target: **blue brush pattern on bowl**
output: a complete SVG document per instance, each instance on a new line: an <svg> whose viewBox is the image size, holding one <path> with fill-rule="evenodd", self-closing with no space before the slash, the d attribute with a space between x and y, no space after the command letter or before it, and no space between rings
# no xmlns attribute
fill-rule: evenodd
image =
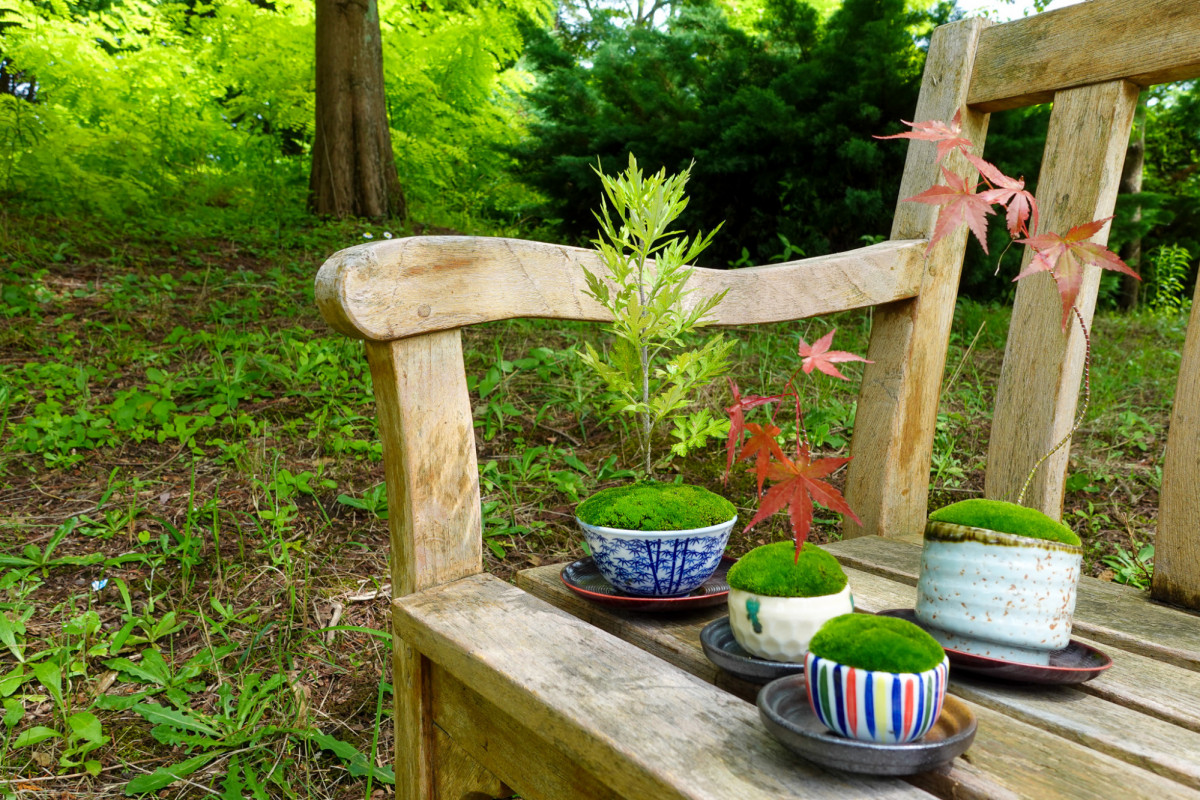
<svg viewBox="0 0 1200 800"><path fill-rule="evenodd" d="M628 594L651 597L674 597L690 593L706 581L720 564L729 535L736 521L736 516L726 522L704 528L675 531L636 531L591 526L577 519L600 573L617 589Z"/></svg>

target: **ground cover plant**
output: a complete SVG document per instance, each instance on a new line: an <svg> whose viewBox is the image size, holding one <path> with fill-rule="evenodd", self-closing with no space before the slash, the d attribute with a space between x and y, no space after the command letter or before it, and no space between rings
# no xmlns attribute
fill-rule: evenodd
<svg viewBox="0 0 1200 800"><path fill-rule="evenodd" d="M290 242L115 238L93 226L0 215L3 306L0 339L0 686L4 709L0 748L6 791L24 796L122 796L171 781L169 796L332 797L387 796L391 742L386 591L386 503L366 364L358 345L325 330L312 303L311 277L327 253L381 229L337 224L298 231ZM605 413L613 397L576 355L581 340L607 347L598 325L514 321L469 328L464 338L477 427L487 569L509 579L518 568L581 557L571 516L580 497L630 478L640 459L632 422ZM1139 585L1146 579L1174 371L1187 317L1151 313L1097 317L1093 412L1077 435L1081 457L1070 467L1066 520L1084 539L1090 573ZM1004 345L1008 311L967 301L956 312L934 452L931 508L981 493L987 419ZM837 326L839 348L864 351L871 315L857 314L732 332L734 379L745 386L784 385L795 367L797 339L815 342ZM805 427L812 447L844 456L854 415L854 386L823 379L807 383ZM674 459L665 470L731 498L749 520L756 477L735 469L723 488L725 454L719 445ZM785 516L776 515L730 540L733 554L792 536ZM696 399L715 416L733 401L726 388L714 385ZM837 518L817 510L811 530L818 542L837 536Z"/></svg>

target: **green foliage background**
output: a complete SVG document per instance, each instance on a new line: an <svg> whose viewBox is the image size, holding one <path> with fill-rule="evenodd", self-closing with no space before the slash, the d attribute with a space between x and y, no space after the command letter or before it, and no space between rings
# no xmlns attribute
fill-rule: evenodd
<svg viewBox="0 0 1200 800"><path fill-rule="evenodd" d="M212 3L131 1L83 3L0 1L0 54L14 89L0 96L0 190L7 201L33 211L90 216L152 229L158 226L193 231L252 225L278 228L298 222L303 214L314 113L313 3L309 0L278 0L269 9L248 0L218 0ZM515 66L522 44L516 21L545 24L551 7L545 0L469 4L384 2L380 4L388 100L399 171L420 215L442 222L508 208L525 196L507 176L509 157L502 152L521 134L516 99L530 77Z"/></svg>
<svg viewBox="0 0 1200 800"><path fill-rule="evenodd" d="M676 0L640 23L622 3L537 0L381 0L380 7L388 106L398 169L416 224L585 244L596 231L591 212L601 191L591 165L615 172L633 151L650 170L680 171L695 160L686 228L726 226L703 262L711 267L763 263L853 248L888 234L906 147L871 135L896 132L913 111L930 30L961 15L950 1L906 0ZM311 224L304 204L313 132L313 0L0 0L0 201L21 212L85 218L151 234L283 235ZM1200 246L1200 91L1191 83L1155 88L1147 95L1145 191L1119 202L1114 244L1142 235L1144 254L1176 243L1190 251L1189 292ZM993 115L986 156L1035 185L1049 109L1041 107ZM962 291L978 298L1007 299L1013 270L971 245ZM1004 234L995 226L994 252L1005 252ZM1111 282L1101 299L1117 295Z"/></svg>

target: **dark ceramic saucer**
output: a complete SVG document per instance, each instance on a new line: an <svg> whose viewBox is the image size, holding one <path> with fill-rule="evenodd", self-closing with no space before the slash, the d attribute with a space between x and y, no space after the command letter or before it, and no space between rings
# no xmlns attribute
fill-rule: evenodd
<svg viewBox="0 0 1200 800"><path fill-rule="evenodd" d="M971 747L976 731L976 719L967 705L955 697L947 695L940 715L928 734L914 742L899 744L884 744L848 738L835 734L820 722L809 706L804 675L792 675L775 680L760 690L757 700L760 716L768 731L790 750L818 764L849 772L883 776L909 775L935 768L951 761Z"/></svg>
<svg viewBox="0 0 1200 800"><path fill-rule="evenodd" d="M701 630L700 638L704 654L717 666L737 677L753 683L766 683L778 678L804 672L804 663L780 662L759 658L750 654L740 646L734 637L728 616L712 621Z"/></svg>
<svg viewBox="0 0 1200 800"><path fill-rule="evenodd" d="M621 609L655 613L674 612L717 606L725 603L729 590L725 577L729 568L737 559L724 556L713 575L690 594L678 597L657 598L629 595L616 589L604 578L592 557L588 556L565 566L560 575L562 581L570 590L594 603Z"/></svg>
<svg viewBox="0 0 1200 800"><path fill-rule="evenodd" d="M958 671L1009 681L1037 684L1078 684L1092 679L1113 665L1111 658L1100 650L1071 639L1066 648L1051 652L1049 666L1031 665L967 653L949 648L944 648L952 666L951 675ZM905 619L922 627L927 627L916 617L914 609L892 609L878 612L880 614Z"/></svg>

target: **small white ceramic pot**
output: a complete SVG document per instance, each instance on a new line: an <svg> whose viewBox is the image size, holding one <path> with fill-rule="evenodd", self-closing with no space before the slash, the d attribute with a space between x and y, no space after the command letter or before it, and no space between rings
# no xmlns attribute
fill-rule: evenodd
<svg viewBox="0 0 1200 800"><path fill-rule="evenodd" d="M853 612L853 601L848 583L842 590L833 594L813 597L776 597L759 595L731 587L728 597L731 629L738 644L752 655L769 660L800 663L807 652L809 642L823 624L834 617Z"/></svg>
<svg viewBox="0 0 1200 800"><path fill-rule="evenodd" d="M890 744L915 741L926 734L938 718L945 698L949 661L945 659L933 669L918 673L896 673L866 670L837 663L808 653L805 659L806 690L811 708L819 720L831 730L845 737Z"/></svg>
<svg viewBox="0 0 1200 800"><path fill-rule="evenodd" d="M976 655L1035 665L1048 665L1051 651L1065 648L1069 643L1083 548L1074 545L942 522L929 522L926 527L919 574L916 617L944 647Z"/></svg>
<svg viewBox="0 0 1200 800"><path fill-rule="evenodd" d="M689 594L711 577L720 563L730 533L737 519L736 515L728 521L710 527L673 531L640 531L592 526L576 518L596 564L604 578L618 590L630 595L654 597L673 597Z"/></svg>

